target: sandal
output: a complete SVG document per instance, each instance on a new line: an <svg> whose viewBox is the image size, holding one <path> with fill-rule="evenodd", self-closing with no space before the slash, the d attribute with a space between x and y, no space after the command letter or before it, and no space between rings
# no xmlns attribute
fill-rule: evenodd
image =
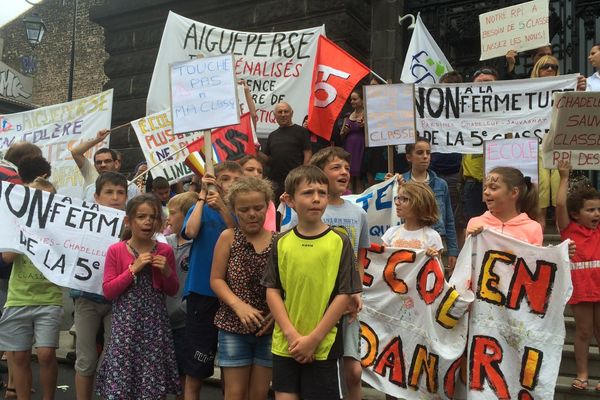
<svg viewBox="0 0 600 400"><path fill-rule="evenodd" d="M586 390L588 385L588 380L584 380L579 378L574 378L571 385L572 388L578 390Z"/></svg>
<svg viewBox="0 0 600 400"><path fill-rule="evenodd" d="M16 390L17 389L13 388L6 387L5 391L6 390L4 398L7 399L16 399L17 397Z"/></svg>

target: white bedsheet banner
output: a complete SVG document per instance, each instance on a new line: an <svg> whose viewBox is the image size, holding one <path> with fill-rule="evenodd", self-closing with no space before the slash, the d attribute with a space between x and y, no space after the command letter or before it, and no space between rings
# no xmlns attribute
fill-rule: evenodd
<svg viewBox="0 0 600 400"><path fill-rule="evenodd" d="M576 88L577 74L556 77L475 83L449 84L420 84L415 86L416 128L420 135L429 138L432 144L432 151L446 153L455 152L471 154L483 154L483 140L504 139L506 133L512 133L514 138L537 138L539 145L550 127L552 104L552 93L560 91L572 91Z"/></svg>
<svg viewBox="0 0 600 400"><path fill-rule="evenodd" d="M319 35L325 35L324 26L289 32L265 32L261 33L234 31L201 23L170 11L165 27L151 81L147 102L147 115L159 112L170 107L169 100L169 64L188 60L201 54L205 56L228 54L234 54L234 66L236 78L246 80L254 97L257 109L257 134L261 137L265 137L272 131L278 128L273 113L274 105L282 101L288 102L294 110L294 122L300 124L308 111L308 100L310 94L313 69Z"/></svg>
<svg viewBox="0 0 600 400"><path fill-rule="evenodd" d="M53 105L19 113L0 115L0 151L6 151L11 144L21 141L31 142L41 148L43 155L52 167L51 181L56 186L59 193L78 198L83 197L83 177L71 156L70 149L80 143L94 138L99 130L110 128L112 111L113 89L66 103ZM108 147L108 139L91 148L86 157L92 161L94 152L102 147Z"/></svg>
<svg viewBox="0 0 600 400"><path fill-rule="evenodd" d="M403 249L372 247L363 263L365 267L364 290L364 309L360 315L363 380L376 388L394 396L406 399L553 399L565 334L563 311L571 292L567 242L555 247L537 247L516 240L495 231L486 229L476 237L468 239L458 259L456 270L449 283L444 281L438 262L425 256L423 251ZM464 313L470 304L470 313Z"/></svg>
<svg viewBox="0 0 600 400"><path fill-rule="evenodd" d="M0 251L10 251L25 254L48 280L58 285L102 295L102 283L106 252L109 246L118 241L125 212L95 204L88 204L81 200L0 181L0 216L4 229L0 237Z"/></svg>

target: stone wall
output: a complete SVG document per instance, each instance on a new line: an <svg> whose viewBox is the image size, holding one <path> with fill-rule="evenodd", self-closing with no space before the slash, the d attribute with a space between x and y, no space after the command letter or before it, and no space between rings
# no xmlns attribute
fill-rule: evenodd
<svg viewBox="0 0 600 400"><path fill-rule="evenodd" d="M33 97L32 103L42 106L65 102L67 99L71 52L74 0L45 0L0 29L0 37L4 39L4 48L2 61L19 71L34 78ZM75 63L73 99L80 98L102 91L108 79L104 72L104 64L109 54L104 50L104 32L102 27L89 20L89 7L104 4L105 0L77 0ZM27 40L22 20L24 16L37 13L45 23L47 30L38 46L32 49Z"/></svg>

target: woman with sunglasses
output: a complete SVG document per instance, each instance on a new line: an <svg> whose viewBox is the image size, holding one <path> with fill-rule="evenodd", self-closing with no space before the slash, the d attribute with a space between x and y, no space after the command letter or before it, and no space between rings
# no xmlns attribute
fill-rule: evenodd
<svg viewBox="0 0 600 400"><path fill-rule="evenodd" d="M538 222L545 228L547 209L550 205L556 206L556 199L560 178L557 170L551 170L542 167L543 163L539 152L539 199L540 215ZM558 60L554 56L547 55L540 58L533 68L531 74L531 78L540 78L558 76L560 72ZM585 90L585 77L579 75L576 89L579 91Z"/></svg>
<svg viewBox="0 0 600 400"><path fill-rule="evenodd" d="M600 91L600 43L593 45L591 49L589 54L588 59L596 71L594 74L587 78L586 87L586 91Z"/></svg>

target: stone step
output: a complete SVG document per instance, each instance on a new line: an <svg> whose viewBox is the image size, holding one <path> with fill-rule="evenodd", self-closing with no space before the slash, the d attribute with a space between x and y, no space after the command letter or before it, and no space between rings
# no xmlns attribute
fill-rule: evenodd
<svg viewBox="0 0 600 400"><path fill-rule="evenodd" d="M559 376L555 390L555 395L554 400L588 400L596 399L596 400L600 397L600 393L594 390L596 382L592 380L589 384L587 390L579 390L571 388L572 377L567 377Z"/></svg>
<svg viewBox="0 0 600 400"><path fill-rule="evenodd" d="M561 377L575 377L576 373L575 356L574 357L573 345L569 344L565 344L563 347L562 358L559 373ZM588 367L589 375L592 381L600 380L600 353L597 346L590 346L590 353L588 359Z"/></svg>

